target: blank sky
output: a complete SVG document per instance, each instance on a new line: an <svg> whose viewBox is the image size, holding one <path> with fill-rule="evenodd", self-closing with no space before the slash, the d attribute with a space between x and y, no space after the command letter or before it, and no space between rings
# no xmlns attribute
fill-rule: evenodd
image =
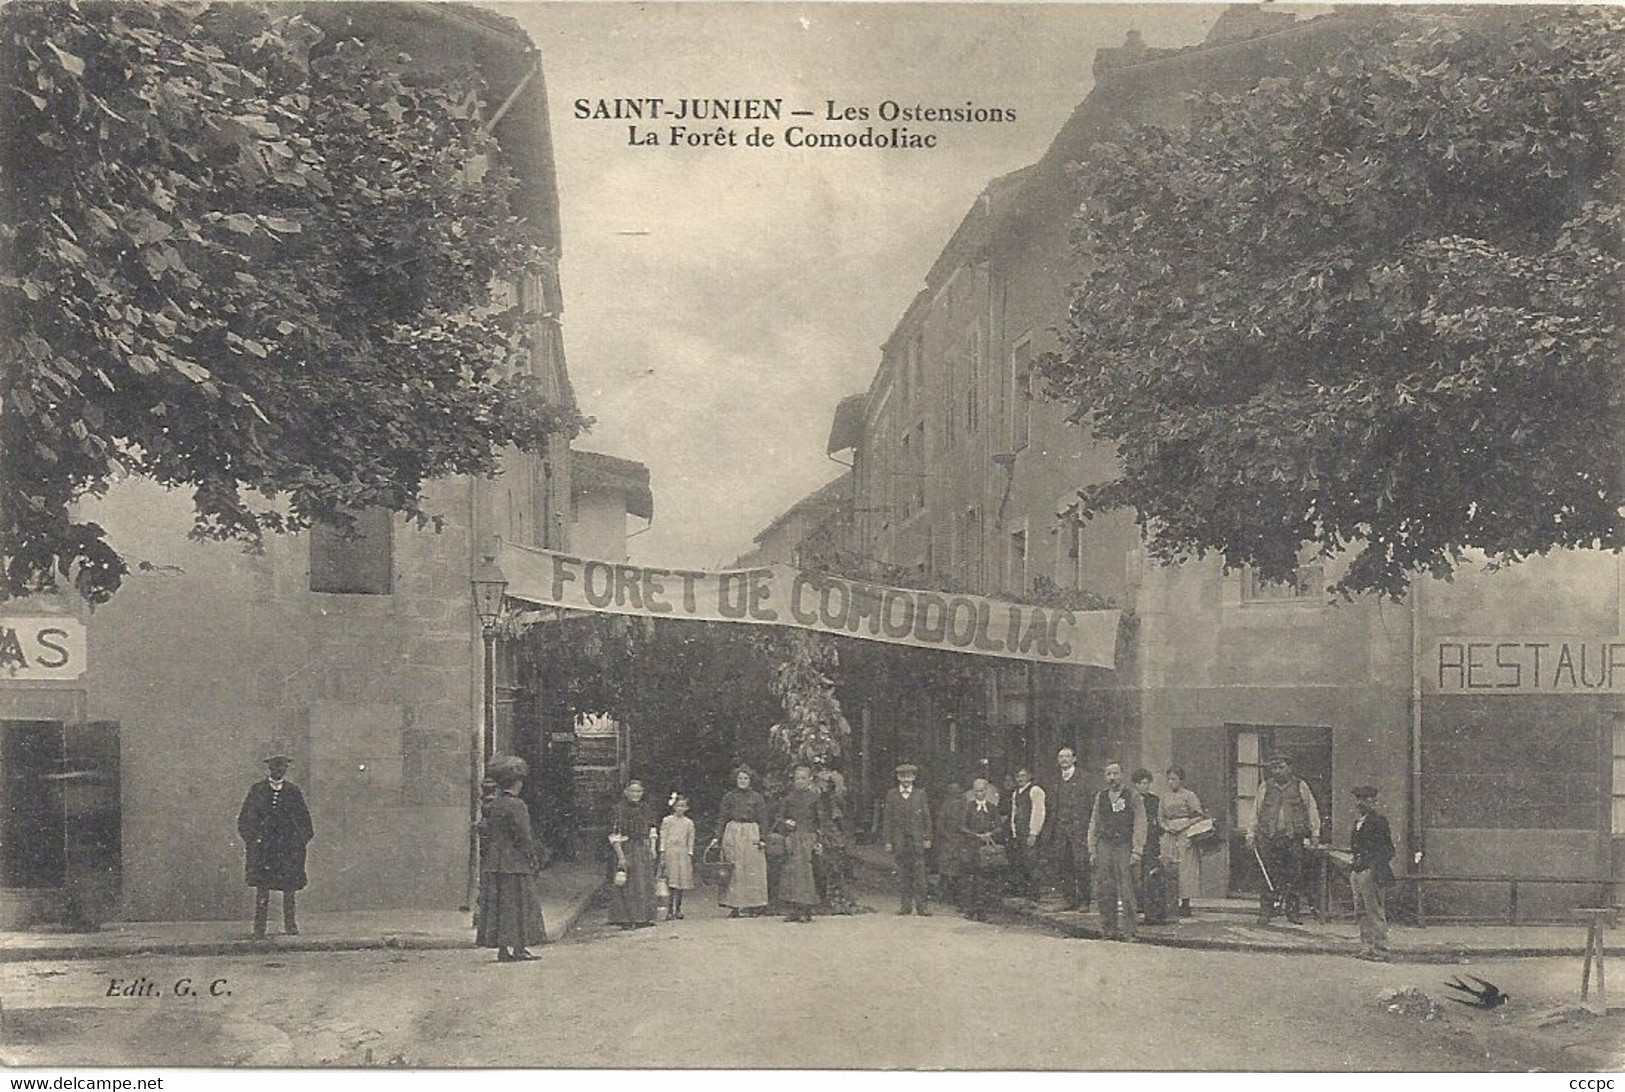
<svg viewBox="0 0 1625 1092"><path fill-rule="evenodd" d="M989 179L1035 161L1090 86L1094 49L1119 45L1133 27L1154 47L1197 43L1222 10L1219 6L1066 4L1010 5L716 3L550 3L489 5L522 21L542 51L553 124L564 238L565 346L577 397L598 423L578 446L641 460L653 473L655 526L628 543L634 561L712 567L728 564L774 516L841 471L823 454L832 413L841 396L867 389L886 339L960 218ZM939 133L940 147L924 151L629 147L625 122L576 120L576 98L782 97L787 107L823 111L826 99L872 107L888 97L905 104L990 106L1016 110L1015 124L909 126Z"/></svg>

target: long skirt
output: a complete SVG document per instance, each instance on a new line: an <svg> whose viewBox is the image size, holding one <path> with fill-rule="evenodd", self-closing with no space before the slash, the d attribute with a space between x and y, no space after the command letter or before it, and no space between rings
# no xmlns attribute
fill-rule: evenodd
<svg viewBox="0 0 1625 1092"><path fill-rule="evenodd" d="M761 837L758 823L732 821L726 826L721 841L723 859L733 865L730 882L719 892L719 904L738 909L765 907L767 903L767 864L765 854L757 845Z"/></svg>
<svg viewBox="0 0 1625 1092"><path fill-rule="evenodd" d="M787 850L780 882L780 898L782 902L802 907L813 907L820 904L814 871L814 848L819 841L814 833L796 831L787 836Z"/></svg>
<svg viewBox="0 0 1625 1092"><path fill-rule="evenodd" d="M482 873L480 910L476 942L480 947L518 949L548 943L541 904L534 875L517 873Z"/></svg>
<svg viewBox="0 0 1625 1092"><path fill-rule="evenodd" d="M609 918L611 924L633 924L654 922L656 912L654 864L648 841L630 841L622 844L627 863L626 868L627 880L624 885L612 885L612 901ZM612 857L612 867L616 864Z"/></svg>
<svg viewBox="0 0 1625 1092"><path fill-rule="evenodd" d="M1201 897L1201 854L1186 836L1170 832L1164 835L1163 855L1172 859L1178 873L1178 897L1182 900Z"/></svg>

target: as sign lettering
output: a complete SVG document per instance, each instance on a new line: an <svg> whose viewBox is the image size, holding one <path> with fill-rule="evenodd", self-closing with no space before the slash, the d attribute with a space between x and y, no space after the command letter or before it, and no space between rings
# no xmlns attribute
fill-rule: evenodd
<svg viewBox="0 0 1625 1092"><path fill-rule="evenodd" d="M73 679L83 675L86 663L86 640L84 624L71 617L51 616L47 617L0 617L0 679Z"/></svg>

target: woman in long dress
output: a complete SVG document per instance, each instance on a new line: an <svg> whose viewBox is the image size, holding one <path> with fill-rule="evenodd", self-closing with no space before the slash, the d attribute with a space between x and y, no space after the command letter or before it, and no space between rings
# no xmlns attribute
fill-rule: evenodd
<svg viewBox="0 0 1625 1092"><path fill-rule="evenodd" d="M719 894L719 904L731 908L730 917L736 918L747 912L758 914L768 905L767 864L762 841L768 825L768 810L765 798L752 788L753 774L748 768L741 768L735 774L735 787L725 793L719 806L718 819L719 837L711 844L721 846L723 860L732 866L730 878Z"/></svg>
<svg viewBox="0 0 1625 1092"><path fill-rule="evenodd" d="M481 947L496 948L499 963L536 959L527 945L546 943L545 928L534 875L538 868L528 809L519 796L528 769L522 760L514 758L494 763L490 775L501 791L483 805L480 826L482 849L482 898L476 940Z"/></svg>
<svg viewBox="0 0 1625 1092"><path fill-rule="evenodd" d="M785 922L809 922L813 921L813 910L820 902L814 869L814 857L822 852L820 841L823 828L823 800L813 781L810 766L799 765L794 768L792 785L786 794L777 826L786 836L786 853L780 881L780 900L786 907Z"/></svg>
<svg viewBox="0 0 1625 1092"><path fill-rule="evenodd" d="M627 784L614 812L609 840L614 852L615 881L609 921L625 929L652 926L655 922L656 909L655 884L657 831L654 812L644 800L644 785L634 779Z"/></svg>
<svg viewBox="0 0 1625 1092"><path fill-rule="evenodd" d="M1191 917L1191 900L1200 896L1201 882L1200 854L1185 832L1197 821L1207 816L1196 793L1183 785L1184 773L1183 768L1175 766L1166 771L1168 790L1162 797L1160 803L1161 825L1164 831L1162 850L1165 861L1171 860L1176 862L1178 873L1179 916Z"/></svg>

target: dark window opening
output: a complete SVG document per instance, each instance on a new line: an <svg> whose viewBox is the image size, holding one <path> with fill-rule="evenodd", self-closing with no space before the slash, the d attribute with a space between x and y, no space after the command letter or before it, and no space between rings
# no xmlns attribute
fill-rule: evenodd
<svg viewBox="0 0 1625 1092"><path fill-rule="evenodd" d="M321 524L312 526L310 536L310 587L312 592L340 594L388 595L392 593L394 520L392 511L373 507L355 515L354 535L347 535L339 529Z"/></svg>

